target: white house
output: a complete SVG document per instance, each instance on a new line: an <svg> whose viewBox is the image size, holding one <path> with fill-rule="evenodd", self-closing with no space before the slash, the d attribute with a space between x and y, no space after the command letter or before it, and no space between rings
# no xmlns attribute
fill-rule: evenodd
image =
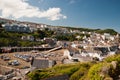
<svg viewBox="0 0 120 80"><path fill-rule="evenodd" d="M67 48L65 51L64 49L64 55L62 56L67 57L69 58L67 59L70 59L71 61L72 57L70 54L70 52Z"/></svg>
<svg viewBox="0 0 120 80"><path fill-rule="evenodd" d="M22 36L21 39L24 40L34 41L35 38L33 36L29 35L27 36Z"/></svg>
<svg viewBox="0 0 120 80"><path fill-rule="evenodd" d="M95 58L96 57L100 60L104 59L103 58L103 56L101 56L102 52L101 51L97 51L93 50L95 51L83 51L81 52L81 56L88 57L88 56L92 58Z"/></svg>

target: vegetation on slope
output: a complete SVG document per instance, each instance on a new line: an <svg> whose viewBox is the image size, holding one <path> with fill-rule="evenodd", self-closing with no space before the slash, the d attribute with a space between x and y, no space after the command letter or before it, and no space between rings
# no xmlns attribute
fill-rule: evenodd
<svg viewBox="0 0 120 80"><path fill-rule="evenodd" d="M52 68L45 69L41 70L36 70L28 74L28 77L32 80L38 80L51 77L59 75L62 75L67 74L69 76L69 80L114 80L118 79L118 75L120 75L120 55L113 55L115 56L111 56L105 59L104 61L100 62L96 62L92 63L94 62L79 63L71 64L67 64L57 65Z"/></svg>
<svg viewBox="0 0 120 80"><path fill-rule="evenodd" d="M99 29L95 29L85 28L81 28L69 27L65 27L66 28L69 30L78 30L82 32L83 31L90 32L94 32L102 34L107 33L111 34L112 35L116 35L118 33L113 29L102 29L104 30ZM65 28L63 27L65 26L60 26L58 27L62 27Z"/></svg>
<svg viewBox="0 0 120 80"><path fill-rule="evenodd" d="M82 78L83 76L87 71L88 68L89 70L90 64L89 63L85 64L87 63L79 63L75 64L71 64L61 65L63 64L55 66L52 68L47 69L43 70L36 70L29 74L28 75L31 79L32 80L38 80L51 77L54 76L67 74L70 78L70 80L74 80ZM83 70L83 72L80 71ZM35 79L36 78L38 79Z"/></svg>
<svg viewBox="0 0 120 80"><path fill-rule="evenodd" d="M96 32L101 34L108 33L112 35L116 35L117 33L115 30L111 29L107 29L103 30L97 30Z"/></svg>
<svg viewBox="0 0 120 80"><path fill-rule="evenodd" d="M36 39L44 39L42 38L47 37L56 38L58 40L72 41L77 40L82 41L84 36L89 37L90 35L91 34L76 33L56 33L56 31L52 31L47 28L43 29L45 30L38 30L32 33L26 33L10 32L9 32L4 31L6 30L0 29L0 45L1 43L0 47L5 46L22 46L26 47L29 46L37 46L42 44L45 43L41 41L37 42ZM118 33L112 29L106 29L104 30L96 29L80 28L64 27L67 28L69 30L77 30L81 32L83 31L90 32L96 32L101 34L106 33L111 33L109 34L114 35ZM23 36L27 36L30 35L34 36L35 40L33 41L26 40L26 41L21 40L22 35ZM6 22L0 22L0 27L1 29L2 27L1 25L5 23ZM75 38L78 36L80 36L80 38Z"/></svg>
<svg viewBox="0 0 120 80"><path fill-rule="evenodd" d="M55 34L54 31L51 31L47 29L43 30L42 31L40 30L36 31L33 33L21 33L13 32L9 32L3 31L5 30L0 31L0 45L1 43L0 47L5 46L35 46L45 43L40 41L38 43L36 40L33 41L35 42L27 40L25 41L21 40L21 37L24 36L28 36L29 35L34 36L35 39L44 39L42 38L46 37L50 37L55 38L58 40L62 40L71 41L78 40L80 41L84 39L83 38L84 36L88 37L91 35L87 34L76 33L74 34L61 34L63 35L59 34ZM112 30L109 32L108 31L110 30L107 30L108 33L115 34L117 33L113 31ZM99 29L98 33L100 31L100 33L105 33L107 31L103 31L101 32ZM80 36L80 38L78 39L77 40L76 36Z"/></svg>
<svg viewBox="0 0 120 80"><path fill-rule="evenodd" d="M21 46L25 47L30 46L34 46L42 44L42 42L35 42L27 40L22 40L21 37L24 36L32 35L34 34L25 33L21 33L11 32L7 32L3 30L0 32L0 47L5 46Z"/></svg>

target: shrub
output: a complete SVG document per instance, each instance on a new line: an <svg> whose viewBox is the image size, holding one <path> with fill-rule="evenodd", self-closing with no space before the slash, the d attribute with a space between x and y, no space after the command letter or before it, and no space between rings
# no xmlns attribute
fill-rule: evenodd
<svg viewBox="0 0 120 80"><path fill-rule="evenodd" d="M70 76L70 80L78 80L84 76L86 74L87 70L88 69L81 67L83 68L81 68L77 71L74 73L72 73L74 74Z"/></svg>
<svg viewBox="0 0 120 80"><path fill-rule="evenodd" d="M89 69L88 74L88 78L89 76L90 80L104 80L104 73L103 75L101 74L100 73L103 66L110 66L106 63L99 63L94 65Z"/></svg>
<svg viewBox="0 0 120 80"><path fill-rule="evenodd" d="M120 55L118 54L115 55L107 57L104 61L109 62L115 61L120 62Z"/></svg>

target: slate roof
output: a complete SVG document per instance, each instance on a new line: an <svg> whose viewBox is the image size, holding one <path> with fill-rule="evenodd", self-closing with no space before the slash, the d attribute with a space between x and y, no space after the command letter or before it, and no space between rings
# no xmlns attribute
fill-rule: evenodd
<svg viewBox="0 0 120 80"><path fill-rule="evenodd" d="M34 59L31 65L32 67L36 67L38 70L38 68L41 69L51 67L56 64L54 62L54 61L46 59Z"/></svg>

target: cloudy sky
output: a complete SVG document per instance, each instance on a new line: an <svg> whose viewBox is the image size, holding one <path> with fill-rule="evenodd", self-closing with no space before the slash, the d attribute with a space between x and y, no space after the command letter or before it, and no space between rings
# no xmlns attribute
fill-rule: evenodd
<svg viewBox="0 0 120 80"><path fill-rule="evenodd" d="M106 29L106 28L110 28L114 29L119 32L120 32L120 0L0 0L0 17L24 21L30 21L52 25L70 26L77 27L95 28Z"/></svg>

